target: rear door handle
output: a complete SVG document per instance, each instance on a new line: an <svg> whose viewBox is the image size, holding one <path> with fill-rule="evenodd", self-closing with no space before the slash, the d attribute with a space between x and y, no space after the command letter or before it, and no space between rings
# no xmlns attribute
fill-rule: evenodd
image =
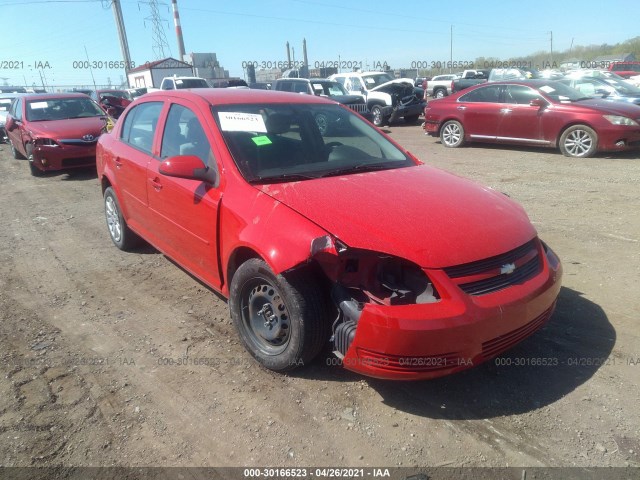
<svg viewBox="0 0 640 480"><path fill-rule="evenodd" d="M466 110L467 107L465 106L459 106L458 105L457 110Z"/></svg>
<svg viewBox="0 0 640 480"><path fill-rule="evenodd" d="M152 179L150 179L150 182L155 190L159 192L162 188L162 184L157 180L159 180L157 176L156 178Z"/></svg>
<svg viewBox="0 0 640 480"><path fill-rule="evenodd" d="M508 108L503 108L499 111L502 113L511 113L512 111L512 109Z"/></svg>
<svg viewBox="0 0 640 480"><path fill-rule="evenodd" d="M117 169L120 169L122 167L122 163L119 158L120 157L116 157L114 160L114 163Z"/></svg>

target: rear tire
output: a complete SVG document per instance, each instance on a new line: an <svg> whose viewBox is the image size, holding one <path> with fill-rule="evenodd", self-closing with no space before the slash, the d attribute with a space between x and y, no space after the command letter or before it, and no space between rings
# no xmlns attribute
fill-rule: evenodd
<svg viewBox="0 0 640 480"><path fill-rule="evenodd" d="M465 140L464 135L465 135L463 125L459 122L454 120L450 120L445 123L442 127L440 131L440 137L442 144L446 147L451 148L455 148L460 147L464 144Z"/></svg>
<svg viewBox="0 0 640 480"><path fill-rule="evenodd" d="M108 228L111 239L116 246L121 250L125 251L130 250L142 243L140 237L133 232L128 226L122 214L119 203L114 191L111 187L106 187L104 194L105 215Z"/></svg>
<svg viewBox="0 0 640 480"><path fill-rule="evenodd" d="M563 155L575 158L587 158L593 156L597 149L598 139L597 133L592 129L585 125L575 125L566 129L561 135L559 143L559 148Z"/></svg>
<svg viewBox="0 0 640 480"><path fill-rule="evenodd" d="M447 94L446 90L442 89L437 89L433 94L434 98L440 99L438 98L443 98L448 95Z"/></svg>
<svg viewBox="0 0 640 480"><path fill-rule="evenodd" d="M231 316L240 338L247 351L265 368L279 372L287 371L307 364L321 351L329 336L329 325L325 298L322 294L322 288L312 271L305 269L284 275L275 275L266 263L260 259L254 258L248 260L239 267L233 276L230 287L229 304Z"/></svg>

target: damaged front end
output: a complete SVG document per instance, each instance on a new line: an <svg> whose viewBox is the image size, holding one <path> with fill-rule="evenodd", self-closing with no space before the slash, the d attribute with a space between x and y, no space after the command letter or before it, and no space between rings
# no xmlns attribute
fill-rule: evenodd
<svg viewBox="0 0 640 480"><path fill-rule="evenodd" d="M393 111L389 120L391 122L403 117L418 117L422 112L426 104L422 96L418 95L414 86L408 83L394 83L384 84L374 90L385 93L391 97Z"/></svg>
<svg viewBox="0 0 640 480"><path fill-rule="evenodd" d="M439 301L440 297L429 277L419 266L407 260L384 253L349 247L342 242L327 235L313 240L311 246L311 255L332 283L331 296L337 315L332 327L332 342L335 354L343 359L354 339L360 317L366 305L396 306L434 303Z"/></svg>

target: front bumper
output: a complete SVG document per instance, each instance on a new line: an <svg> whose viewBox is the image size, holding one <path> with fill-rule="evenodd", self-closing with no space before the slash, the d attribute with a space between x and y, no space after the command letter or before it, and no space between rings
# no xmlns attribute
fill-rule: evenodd
<svg viewBox="0 0 640 480"><path fill-rule="evenodd" d="M422 101L420 102L412 103L407 105L403 105L399 104L393 108L389 121L392 122L400 118L407 116L411 116L418 115L422 114L426 105L426 102Z"/></svg>
<svg viewBox="0 0 640 480"><path fill-rule="evenodd" d="M470 368L499 355L542 327L552 315L561 286L562 267L559 262L551 263L544 254L541 272L529 280L489 294L473 296L461 291L442 270L429 270L428 274L438 292L446 292L438 302L418 305L390 306L366 304L358 321L354 338L343 359L343 367L365 375L383 379L412 380L436 378Z"/></svg>
<svg viewBox="0 0 640 480"><path fill-rule="evenodd" d="M43 171L52 171L93 166L95 166L96 160L96 142L85 145L35 146L33 150L33 163L35 167Z"/></svg>
<svg viewBox="0 0 640 480"><path fill-rule="evenodd" d="M619 128L613 128L609 127L605 129L599 129L598 134L598 150L603 152L614 151L623 151L633 149L638 149L640 146L640 128L635 127Z"/></svg>

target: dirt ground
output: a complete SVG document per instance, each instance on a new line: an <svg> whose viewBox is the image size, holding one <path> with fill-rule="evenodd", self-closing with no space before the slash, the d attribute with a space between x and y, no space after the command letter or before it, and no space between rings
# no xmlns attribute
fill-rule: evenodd
<svg viewBox="0 0 640 480"><path fill-rule="evenodd" d="M418 383L387 382L361 377L336 366L328 350L309 367L283 376L259 368L236 339L226 303L151 247L125 254L114 247L106 229L98 180L93 170L31 178L26 162L12 159L8 145L0 145L0 466L522 466L638 466L640 462L640 349L638 319L640 311L640 152L571 160L552 150L481 146L447 150L417 126L397 125L386 130L422 160L503 191L525 206L540 235L560 255L565 271L557 310L546 327L496 361L450 377ZM555 359L556 366L534 366L532 359Z"/></svg>

